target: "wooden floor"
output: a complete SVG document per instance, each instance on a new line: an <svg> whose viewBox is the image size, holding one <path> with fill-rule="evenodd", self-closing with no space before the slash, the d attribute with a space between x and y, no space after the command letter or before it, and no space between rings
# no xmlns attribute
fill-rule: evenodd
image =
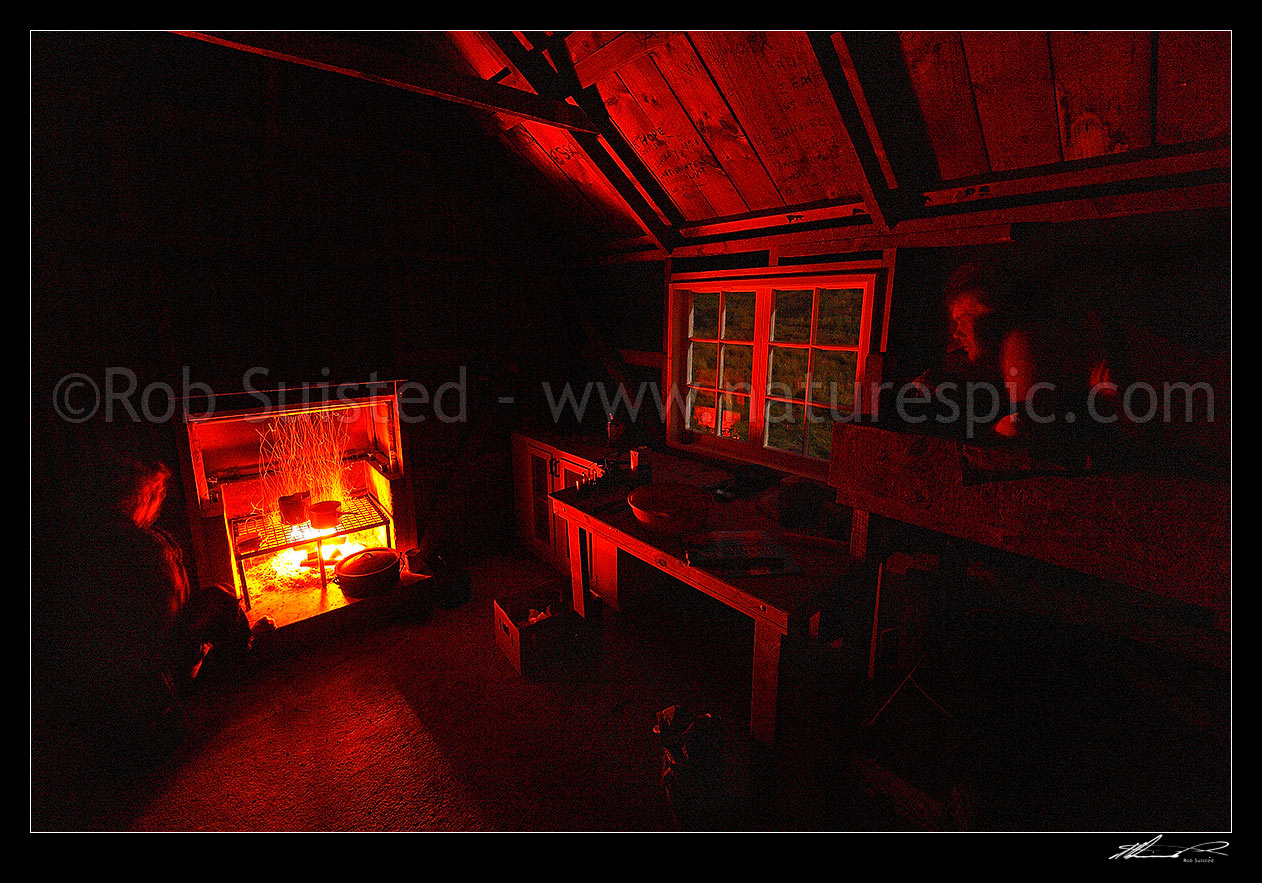
<svg viewBox="0 0 1262 883"><path fill-rule="evenodd" d="M875 694L862 692L844 675L835 649L788 652L779 746L768 756L747 738L752 629L747 619L698 593L661 583L646 595L657 600L576 634L575 651L533 680L519 676L494 642L493 599L558 577L534 558L509 552L472 562L473 599L456 609L360 604L279 632L273 649L241 671L211 670L187 706L187 734L180 745L150 762L108 767L85 751L51 753L37 743L33 757L32 828L38 830L616 831L701 830L879 831L971 827L987 830L1223 830L1229 824L1225 746L1134 698L1110 700L1106 691L1082 700L1074 683L1056 679L1070 664L1021 683L1020 671L1009 671L1007 698L989 705L985 732L963 713L944 681L990 664L962 659L957 671L925 668L920 681L956 718L947 718L916 691L905 691L872 727L859 727L857 710L871 711ZM724 756L713 799L683 806L681 819L660 787L661 747L653 731L656 713L676 703L718 716ZM1077 703L1091 720L1097 745L1070 711ZM1167 793L1175 767L1181 792L1176 802Z"/></svg>

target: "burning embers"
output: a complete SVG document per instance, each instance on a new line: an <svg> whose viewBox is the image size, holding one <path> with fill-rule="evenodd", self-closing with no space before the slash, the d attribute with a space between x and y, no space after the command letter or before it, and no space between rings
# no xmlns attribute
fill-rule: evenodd
<svg viewBox="0 0 1262 883"><path fill-rule="evenodd" d="M269 615L280 627L346 605L349 601L334 583L334 570L338 562L364 549L381 545L378 529L358 533L352 537L334 537L331 530L325 532L330 538L317 546L313 543L307 543L248 559L244 563L244 575L252 603L249 615L252 621Z"/></svg>
<svg viewBox="0 0 1262 883"><path fill-rule="evenodd" d="M319 566L322 560L325 565L335 564L340 560L368 547L356 542L346 542L339 545L324 545L321 550L312 549L304 554L302 549L288 549L276 554L271 562L278 578L298 576Z"/></svg>

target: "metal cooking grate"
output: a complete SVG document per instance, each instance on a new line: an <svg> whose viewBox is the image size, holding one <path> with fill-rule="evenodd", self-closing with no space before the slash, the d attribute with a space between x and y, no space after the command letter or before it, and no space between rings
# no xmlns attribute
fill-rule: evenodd
<svg viewBox="0 0 1262 883"><path fill-rule="evenodd" d="M289 525L282 523L278 512L273 511L260 515L245 516L233 519L231 523L234 554L239 559L250 558L314 542L387 525L390 520L380 506L370 495L349 499L343 506L341 521L335 530L316 530L308 523ZM254 535L260 537L257 547L253 542Z"/></svg>

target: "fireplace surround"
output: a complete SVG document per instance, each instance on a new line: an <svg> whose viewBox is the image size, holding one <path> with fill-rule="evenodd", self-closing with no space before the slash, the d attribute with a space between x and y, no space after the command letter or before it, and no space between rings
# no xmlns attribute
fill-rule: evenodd
<svg viewBox="0 0 1262 883"><path fill-rule="evenodd" d="M355 603L334 582L336 562L364 548L383 546L405 550L416 545L416 528L410 479L405 468L396 381L335 387L321 386L275 391L274 402L259 392L217 398L209 408L187 407L181 459L194 555L200 582L232 586L253 623L269 616L279 628ZM326 502L338 513L332 526L315 526L303 507L282 512L281 498L301 496L313 503Z"/></svg>

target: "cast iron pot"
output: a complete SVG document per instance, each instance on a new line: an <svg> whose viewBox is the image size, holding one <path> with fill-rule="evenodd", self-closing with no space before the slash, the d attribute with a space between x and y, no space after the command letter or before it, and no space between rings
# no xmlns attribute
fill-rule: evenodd
<svg viewBox="0 0 1262 883"><path fill-rule="evenodd" d="M348 556L337 563L335 569L336 579L344 595L354 598L368 597L393 589L399 583L401 558L395 549L382 547L365 549Z"/></svg>

